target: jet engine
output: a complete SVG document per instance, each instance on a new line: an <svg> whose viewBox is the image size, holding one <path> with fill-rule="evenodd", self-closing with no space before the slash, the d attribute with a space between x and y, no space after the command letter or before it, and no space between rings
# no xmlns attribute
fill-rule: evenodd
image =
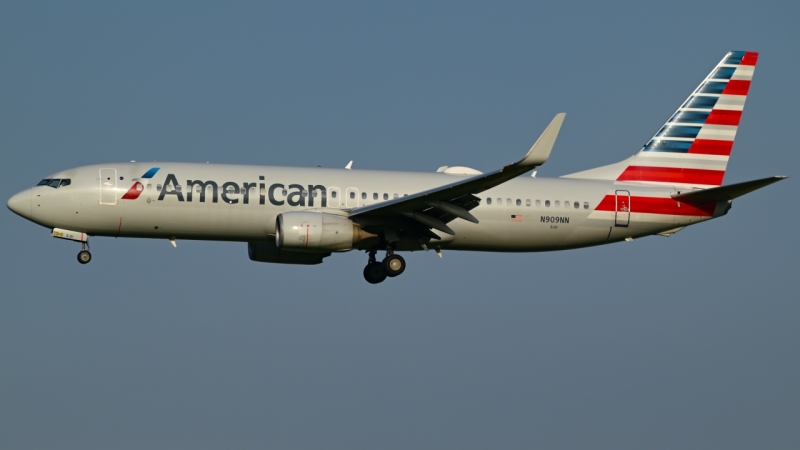
<svg viewBox="0 0 800 450"><path fill-rule="evenodd" d="M280 249L295 251L344 251L352 249L354 243L376 235L364 231L348 218L336 215L309 211L300 211L298 212L288 212L278 215L276 221L276 246Z"/></svg>
<svg viewBox="0 0 800 450"><path fill-rule="evenodd" d="M323 258L330 256L330 252L300 252L278 249L273 241L265 242L248 242L248 255L250 260L258 262L288 264L311 265L319 264L323 262Z"/></svg>

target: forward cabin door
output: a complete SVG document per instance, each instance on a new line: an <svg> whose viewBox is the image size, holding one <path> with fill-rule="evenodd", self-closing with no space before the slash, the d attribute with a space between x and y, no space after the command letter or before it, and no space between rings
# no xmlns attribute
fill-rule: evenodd
<svg viewBox="0 0 800 450"><path fill-rule="evenodd" d="M100 194L99 203L103 205L116 205L117 203L116 193L117 183L116 170L111 168L100 169Z"/></svg>
<svg viewBox="0 0 800 450"><path fill-rule="evenodd" d="M615 194L616 202L615 226L620 227L628 227L630 220L630 192L626 190L617 190Z"/></svg>

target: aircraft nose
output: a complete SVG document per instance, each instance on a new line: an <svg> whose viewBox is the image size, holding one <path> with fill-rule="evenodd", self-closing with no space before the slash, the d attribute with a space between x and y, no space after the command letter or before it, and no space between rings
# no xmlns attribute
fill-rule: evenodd
<svg viewBox="0 0 800 450"><path fill-rule="evenodd" d="M32 199L31 198L32 194L31 189L27 189L16 194L7 201L7 207L15 213L25 218L29 218L31 214Z"/></svg>

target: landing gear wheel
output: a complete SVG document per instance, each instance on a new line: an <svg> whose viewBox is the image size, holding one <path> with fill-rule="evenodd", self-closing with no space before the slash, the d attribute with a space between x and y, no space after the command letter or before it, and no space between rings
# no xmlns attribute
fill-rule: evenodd
<svg viewBox="0 0 800 450"><path fill-rule="evenodd" d="M82 264L86 264L90 262L91 260L91 255L89 251L83 250L79 252L77 256L78 262Z"/></svg>
<svg viewBox="0 0 800 450"><path fill-rule="evenodd" d="M364 277L366 281L372 284L376 284L382 282L386 279L387 275L385 271L382 263L376 262L370 262L364 269Z"/></svg>
<svg viewBox="0 0 800 450"><path fill-rule="evenodd" d="M399 255L395 254L391 254L384 258L382 263L384 271L388 277L395 277L403 273L406 267L406 264L403 258Z"/></svg>

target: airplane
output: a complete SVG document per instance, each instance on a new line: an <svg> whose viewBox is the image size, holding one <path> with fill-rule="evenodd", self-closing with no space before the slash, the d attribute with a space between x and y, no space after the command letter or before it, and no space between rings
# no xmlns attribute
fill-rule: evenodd
<svg viewBox="0 0 800 450"><path fill-rule="evenodd" d="M398 252L434 249L440 256L443 249L502 252L533 252L572 249L632 240L649 235L671 236L685 227L726 215L734 199L787 177L776 176L723 186L722 182L759 53L729 51L670 118L636 154L621 162L555 178L536 177L536 169L547 162L566 114L558 113L522 159L486 174L468 167L441 167L436 173L352 170L352 161L343 169L185 163L119 163L84 166L55 173L10 198L6 204L12 212L51 230L51 236L81 243L78 261L84 265L90 261L88 236L169 239L173 246L181 239L247 242L249 259L259 262L312 265L335 253L354 250L365 251L369 259L362 275L373 285L404 273L407 263ZM385 257L378 262L377 252L385 250Z"/></svg>

